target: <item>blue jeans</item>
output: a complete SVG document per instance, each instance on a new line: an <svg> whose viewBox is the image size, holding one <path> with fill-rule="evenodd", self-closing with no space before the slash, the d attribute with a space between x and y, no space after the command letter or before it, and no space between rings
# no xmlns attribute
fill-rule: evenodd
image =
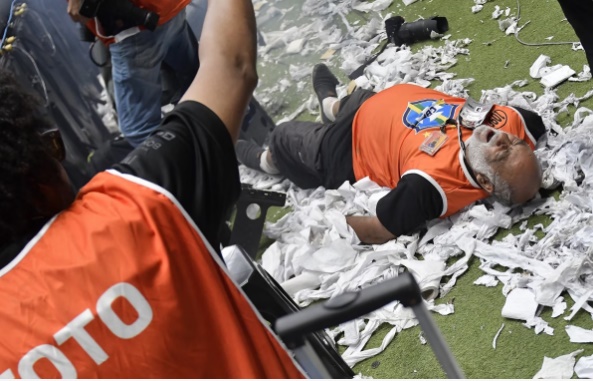
<svg viewBox="0 0 593 381"><path fill-rule="evenodd" d="M175 71L182 93L189 87L198 69L199 65L196 40L185 20L185 11L183 11L165 24L161 25L154 31L145 30L120 42L111 44L110 48L115 98L120 128L125 137L132 146L138 146L157 128L161 120L161 98L162 94L161 73L161 65L164 61Z"/></svg>
<svg viewBox="0 0 593 381"><path fill-rule="evenodd" d="M186 6L186 17L187 21L199 42L200 39L203 25L208 5L208 0L193 0Z"/></svg>

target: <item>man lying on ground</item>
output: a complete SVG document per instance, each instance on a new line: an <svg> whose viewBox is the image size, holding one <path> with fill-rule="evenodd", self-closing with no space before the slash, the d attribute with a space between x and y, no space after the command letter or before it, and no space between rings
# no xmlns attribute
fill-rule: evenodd
<svg viewBox="0 0 593 381"><path fill-rule="evenodd" d="M478 200L493 196L508 204L521 204L533 198L540 188L542 175L540 165L533 151L537 140L546 133L541 117L534 112L515 107L467 103L467 116L459 124L459 115L467 100L410 84L400 84L376 93L361 88L339 101L336 95L337 79L325 65L319 64L313 69L313 86L320 103L323 123L292 121L279 125L271 135L269 147L265 149L247 141L238 141L236 148L239 161L248 167L265 171L270 174L282 174L301 188L336 188L346 181L353 183L366 177L393 190L378 202L376 216L348 216L347 221L362 242L383 243L398 236L413 233L432 219L447 217Z"/></svg>

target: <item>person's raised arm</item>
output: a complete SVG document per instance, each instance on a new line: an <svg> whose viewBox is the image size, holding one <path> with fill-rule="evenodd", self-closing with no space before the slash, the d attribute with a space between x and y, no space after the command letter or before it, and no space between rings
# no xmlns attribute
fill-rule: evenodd
<svg viewBox="0 0 593 381"><path fill-rule="evenodd" d="M199 50L200 62L200 68L194 80L180 102L193 100L202 103L216 113L226 126L234 143L238 136L241 122L250 97L257 83L256 60L256 26L253 6L251 0L217 0L209 2L201 37Z"/></svg>

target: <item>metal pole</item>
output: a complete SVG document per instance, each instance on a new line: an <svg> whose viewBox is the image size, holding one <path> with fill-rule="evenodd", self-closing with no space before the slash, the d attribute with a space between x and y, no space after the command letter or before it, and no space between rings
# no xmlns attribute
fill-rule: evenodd
<svg viewBox="0 0 593 381"><path fill-rule="evenodd" d="M461 369L452 355L451 352L425 306L423 302L420 302L412 307L416 317L418 320L427 340L431 346L439 362L447 377L451 379L460 379L465 377Z"/></svg>

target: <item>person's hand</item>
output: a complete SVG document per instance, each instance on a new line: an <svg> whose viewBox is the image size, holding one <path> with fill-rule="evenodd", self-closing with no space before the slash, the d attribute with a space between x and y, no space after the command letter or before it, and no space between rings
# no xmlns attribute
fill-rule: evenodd
<svg viewBox="0 0 593 381"><path fill-rule="evenodd" d="M85 24L89 21L89 19L83 16L81 16L79 12L81 7L81 1L83 0L68 0L68 4L67 11L73 21Z"/></svg>

